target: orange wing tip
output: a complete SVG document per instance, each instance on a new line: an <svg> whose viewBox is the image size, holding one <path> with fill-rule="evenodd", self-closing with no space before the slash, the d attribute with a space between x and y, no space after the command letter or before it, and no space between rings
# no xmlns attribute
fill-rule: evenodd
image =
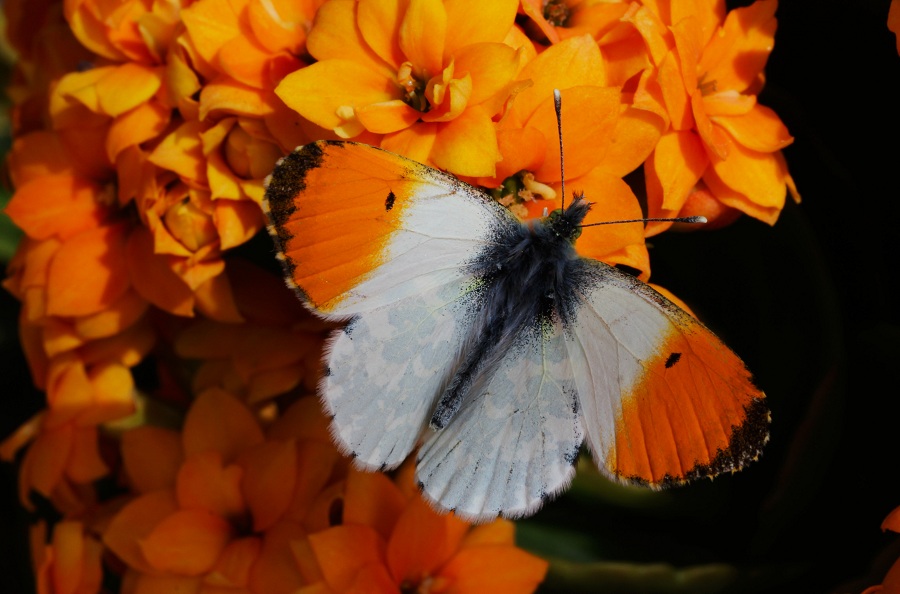
<svg viewBox="0 0 900 594"><path fill-rule="evenodd" d="M752 399L744 408L746 415L743 424L732 426L731 437L727 447L718 449L713 459L708 463L699 463L683 475L675 476L668 474L658 481L652 481L640 476L617 475L618 479L633 484L655 489L661 489L684 485L689 482L704 478L712 479L721 474L738 472L751 463L759 459L765 445L769 440L768 428L771 421L771 413L765 404L764 395Z"/></svg>

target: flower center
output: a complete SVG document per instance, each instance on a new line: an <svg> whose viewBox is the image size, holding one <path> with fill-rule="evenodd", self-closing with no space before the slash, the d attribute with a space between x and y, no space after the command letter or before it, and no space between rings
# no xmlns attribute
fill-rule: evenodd
<svg viewBox="0 0 900 594"><path fill-rule="evenodd" d="M431 105L428 100L425 93L426 87L426 83L416 78L413 74L413 66L411 62L404 62L400 67L397 73L395 82L399 85L404 92L404 102L411 107L419 112L426 113L431 109Z"/></svg>
<svg viewBox="0 0 900 594"><path fill-rule="evenodd" d="M570 11L565 1L566 0L546 0L548 1L544 4L543 15L547 22L554 26L558 27L565 26L570 16Z"/></svg>
<svg viewBox="0 0 900 594"><path fill-rule="evenodd" d="M503 206L510 210L513 215L522 220L526 219L528 215L528 210L524 203L536 200L554 200L557 196L555 190L549 186L536 180L533 173L523 170L505 179L499 187L489 191L494 199Z"/></svg>
<svg viewBox="0 0 900 594"><path fill-rule="evenodd" d="M714 79L709 81L705 81L704 78L706 76L705 74L698 79L698 89L702 96L707 96L717 92L717 80Z"/></svg>

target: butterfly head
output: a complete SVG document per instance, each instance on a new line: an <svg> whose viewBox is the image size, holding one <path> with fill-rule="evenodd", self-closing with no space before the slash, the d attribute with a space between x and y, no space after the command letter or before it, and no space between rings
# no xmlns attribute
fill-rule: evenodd
<svg viewBox="0 0 900 594"><path fill-rule="evenodd" d="M552 232L554 236L571 243L575 242L582 232L581 224L591 207L591 203L584 199L583 194L577 194L572 203L565 207L552 211L543 221L543 225Z"/></svg>

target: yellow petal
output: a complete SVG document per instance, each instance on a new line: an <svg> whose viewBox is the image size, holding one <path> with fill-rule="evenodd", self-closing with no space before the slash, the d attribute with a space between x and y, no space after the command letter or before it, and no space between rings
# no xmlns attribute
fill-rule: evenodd
<svg viewBox="0 0 900 594"><path fill-rule="evenodd" d="M472 106L455 119L443 125L439 125L430 159L439 167L458 175L477 177L494 175L496 162L502 158L497 143L496 132L490 117L478 106Z"/></svg>
<svg viewBox="0 0 900 594"><path fill-rule="evenodd" d="M151 67L133 63L125 63L103 77L97 81L96 88L99 106L103 113L115 117L133 109L142 103L147 101L161 88L163 77L163 69L159 67Z"/></svg>
<svg viewBox="0 0 900 594"><path fill-rule="evenodd" d="M315 63L287 76L276 89L276 93L284 103L314 123L326 129L335 129L345 124L349 117L339 113L339 108L345 107L354 108L401 98L399 89L392 81L381 74L356 62L340 59L334 59Z"/></svg>
<svg viewBox="0 0 900 594"><path fill-rule="evenodd" d="M519 79L532 79L533 85L517 96L512 109L521 122L527 121L538 107L553 97L553 89L564 89L576 86L605 86L606 80L602 56L594 39L588 35L565 40L545 50L523 68L519 75Z"/></svg>
<svg viewBox="0 0 900 594"><path fill-rule="evenodd" d="M386 134L399 131L412 125L419 119L420 113L401 100L396 99L390 101L375 103L356 109L356 114L360 121L367 130L379 134Z"/></svg>
<svg viewBox="0 0 900 594"><path fill-rule="evenodd" d="M480 43L467 45L459 50L454 56L455 71L457 77L469 74L472 79L472 90L467 102L472 105L480 104L492 98L498 93L509 88L508 84L517 74L520 67L520 53L503 43Z"/></svg>
<svg viewBox="0 0 900 594"><path fill-rule="evenodd" d="M460 49L467 45L485 42L501 42L513 26L519 3L517 0L493 0L489 2L484 2L480 0L445 0L444 5L447 17L447 30L453 33L446 39L444 51L445 56L454 55ZM472 17L477 14L477 18Z"/></svg>
<svg viewBox="0 0 900 594"><path fill-rule="evenodd" d="M396 69L407 60L400 46L400 29L404 15L405 3L398 0L385 1L373 0L360 0L356 12L356 19L359 32L366 43L383 61Z"/></svg>
<svg viewBox="0 0 900 594"><path fill-rule="evenodd" d="M447 32L447 15L442 0L410 0L399 31L399 44L406 58L412 63L415 76L426 79L436 75L443 70L443 58L445 39Z"/></svg>
<svg viewBox="0 0 900 594"><path fill-rule="evenodd" d="M323 4L316 13L315 23L307 38L307 47L311 55L320 61L339 59L355 62L365 69L380 73L387 80L394 75L399 63L388 64L368 46L357 24L357 0L331 0ZM351 78L350 83L356 84ZM379 53L384 53L380 47ZM382 3L376 0L377 5Z"/></svg>

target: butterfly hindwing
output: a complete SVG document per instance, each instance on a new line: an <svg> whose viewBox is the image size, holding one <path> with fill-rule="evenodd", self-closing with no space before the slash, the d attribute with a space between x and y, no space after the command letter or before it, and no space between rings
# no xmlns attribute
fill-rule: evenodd
<svg viewBox="0 0 900 594"><path fill-rule="evenodd" d="M499 516L518 517L532 513L548 498L566 487L574 474L574 462L583 439L583 435L571 367L566 355L561 324L549 321L523 330L516 342L503 358L496 372L479 393L470 394L451 423L440 431L429 436L419 452L416 476L427 498L465 518L483 520Z"/></svg>
<svg viewBox="0 0 900 594"><path fill-rule="evenodd" d="M466 281L458 278L439 286L405 298L400 301L359 315L334 334L326 352L326 372L320 386L327 410L333 418L332 432L344 451L353 457L358 464L368 469L393 468L400 464L415 446L422 432L427 428L437 397L446 382L446 376L456 363L463 339L471 324L466 319L467 309L463 302L466 292Z"/></svg>
<svg viewBox="0 0 900 594"><path fill-rule="evenodd" d="M567 347L583 413L586 437L599 468L613 477L656 487L736 470L757 457L768 436L768 416L763 393L755 387L743 362L702 324L647 285L603 263L584 260L584 265L592 269L581 291L576 318L567 335Z"/></svg>

